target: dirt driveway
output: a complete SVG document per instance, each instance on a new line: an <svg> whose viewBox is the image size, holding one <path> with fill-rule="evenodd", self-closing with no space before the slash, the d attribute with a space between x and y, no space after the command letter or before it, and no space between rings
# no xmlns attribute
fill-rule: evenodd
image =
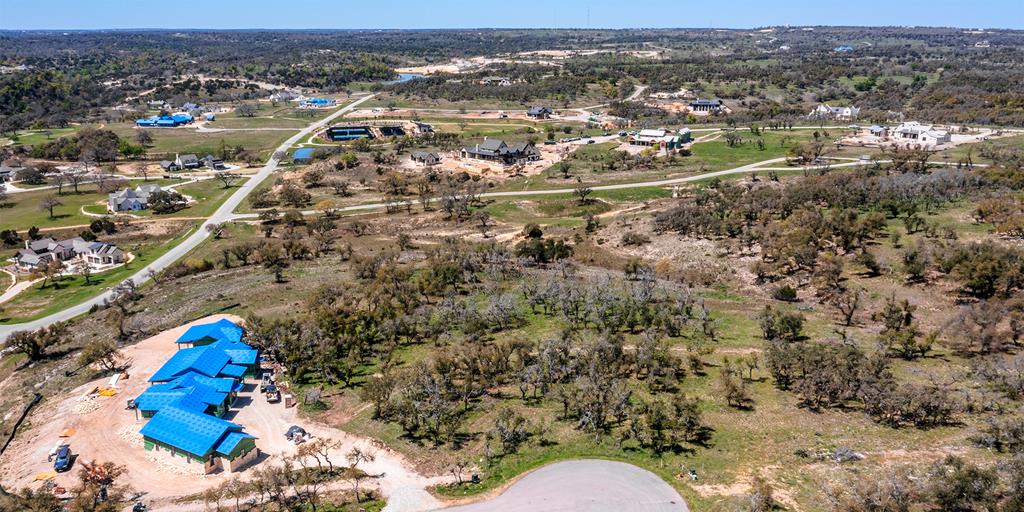
<svg viewBox="0 0 1024 512"><path fill-rule="evenodd" d="M108 385L109 378L99 379L75 389L63 396L47 400L30 417L30 428L22 432L6 453L0 471L0 479L10 487L38 487L41 483L34 480L37 475L53 472L47 455L67 428L75 431L66 439L77 458L71 471L58 474L54 480L60 487L74 486L78 465L83 461L108 461L127 467L125 481L137 491L146 493L144 500L155 509L163 510L169 506L173 498L197 493L222 483L229 476L222 474L203 476L183 474L180 470L150 458L141 445L141 437L136 434L145 422L134 411L125 409L126 400L138 396L148 385L146 379L160 367L176 349L174 341L191 325L210 322L225 318L235 321L241 320L231 315L215 315L158 334L122 351L131 361L128 378L117 383L117 395L106 397L91 392L98 387ZM257 438L257 447L266 455L255 465L280 463L282 456L294 454L296 448L285 440L283 434L290 425L298 423L313 435L340 440L342 447L331 455L333 460L344 461L344 454L356 445L376 455L376 461L362 467L371 474L383 475L376 480L385 495L394 497L397 506L387 510L424 510L435 508L440 505L425 489L441 480L417 474L400 454L373 445L372 441L327 426L298 420L295 408L285 409L282 403L270 404L259 394L256 380L249 380L225 418L241 425ZM203 510L202 501L194 504L171 506L174 510ZM243 479L252 474L252 467L238 474Z"/></svg>

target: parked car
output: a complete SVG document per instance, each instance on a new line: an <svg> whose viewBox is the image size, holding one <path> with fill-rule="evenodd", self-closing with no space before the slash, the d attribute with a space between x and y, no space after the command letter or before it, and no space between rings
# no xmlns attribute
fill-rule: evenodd
<svg viewBox="0 0 1024 512"><path fill-rule="evenodd" d="M545 140L544 143L546 145L552 145L556 144L556 142L555 140L547 139L549 140Z"/></svg>
<svg viewBox="0 0 1024 512"><path fill-rule="evenodd" d="M624 130L618 132L618 136L623 137L627 136L628 134L628 132Z"/></svg>
<svg viewBox="0 0 1024 512"><path fill-rule="evenodd" d="M586 143L588 144L592 144L596 143L596 141L592 139L588 139Z"/></svg>
<svg viewBox="0 0 1024 512"><path fill-rule="evenodd" d="M69 470L72 464L72 454L68 445L62 445L58 450L54 462L54 470L58 472L63 472Z"/></svg>
<svg viewBox="0 0 1024 512"><path fill-rule="evenodd" d="M263 373L259 389L261 393L266 392L267 387L273 385L273 381L271 373Z"/></svg>

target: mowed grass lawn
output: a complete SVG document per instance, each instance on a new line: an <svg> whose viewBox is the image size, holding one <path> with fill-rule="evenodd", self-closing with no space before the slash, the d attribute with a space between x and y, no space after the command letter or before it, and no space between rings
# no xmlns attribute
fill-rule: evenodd
<svg viewBox="0 0 1024 512"><path fill-rule="evenodd" d="M0 206L0 229L13 229L24 231L33 226L43 229L50 228L57 228L89 224L95 218L85 215L80 211L84 206L89 213L106 214L105 202L108 195L99 192L93 183L79 186L80 193L75 194L72 188L65 187L64 194L58 195L56 189L47 189L13 194L9 194L7 202ZM200 216L209 216L233 189L245 181L241 179L230 189L223 189L220 180L207 180L178 187L179 191L196 199L199 202L164 218ZM40 205L44 199L52 196L63 204L54 208L54 215L51 219L48 210L41 210ZM161 180L148 181L163 186L181 182L181 180ZM147 210L130 213L144 217L153 215ZM132 179L129 184L132 188L144 182Z"/></svg>
<svg viewBox="0 0 1024 512"><path fill-rule="evenodd" d="M232 194L249 178L240 178L225 189L221 180L213 179L204 180L180 186L175 189L185 195L190 196L197 201L187 208L174 214L172 217L208 217Z"/></svg>
<svg viewBox="0 0 1024 512"><path fill-rule="evenodd" d="M91 276L88 285L82 276L67 277L55 284L49 282L45 288L39 283L22 292L10 301L0 305L0 324L19 323L36 319L62 310L80 303L103 292L127 278L161 256L186 238L196 228L194 223L182 228L172 239L154 239L122 248L135 256L131 262L117 268Z"/></svg>
<svg viewBox="0 0 1024 512"><path fill-rule="evenodd" d="M684 157L688 162L706 166L710 170L720 170L750 164L769 159L786 156L787 151L798 144L813 139L813 130L773 131L762 130L760 138L764 140L765 145L763 150L758 147L757 142L758 137L746 131L738 131L744 141L741 145L731 147L727 144L724 135L715 140L693 144L691 149L692 153L691 157ZM839 133L830 133L834 136Z"/></svg>
<svg viewBox="0 0 1024 512"><path fill-rule="evenodd" d="M265 158L294 132L290 130L258 131L259 130L217 132L207 133L199 132L192 126L180 128L150 128L146 129L153 138L153 142L147 149L147 153L182 154L192 153L201 157L207 154L216 154L222 142L231 147L240 146L260 154L261 159ZM128 123L119 123L106 126L120 137L133 142L138 129Z"/></svg>

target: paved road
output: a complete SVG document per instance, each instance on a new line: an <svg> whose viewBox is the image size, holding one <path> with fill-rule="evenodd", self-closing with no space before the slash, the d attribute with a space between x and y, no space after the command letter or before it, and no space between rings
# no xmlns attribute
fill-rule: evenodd
<svg viewBox="0 0 1024 512"><path fill-rule="evenodd" d="M256 174L252 176L233 194L194 232L182 242L129 278L137 284L141 284L148 280L150 272L158 272L169 266L184 256L206 239L209 234L205 228L210 224L218 224L235 218L234 211L240 204L258 185L275 171L280 162L275 160L272 153L271 158ZM34 330L58 322L68 320L88 312L91 307L102 303L109 295L109 291L77 305L46 317L23 323L0 326L0 341L4 340L10 333L20 330ZM376 95L372 94L353 102L321 120L314 122L285 141L275 151L285 151L299 140L346 113Z"/></svg>
<svg viewBox="0 0 1024 512"><path fill-rule="evenodd" d="M602 460L575 460L551 464L528 474L496 498L484 502L442 509L447 512L685 512L689 510L683 499L675 490L653 473L629 464Z"/></svg>

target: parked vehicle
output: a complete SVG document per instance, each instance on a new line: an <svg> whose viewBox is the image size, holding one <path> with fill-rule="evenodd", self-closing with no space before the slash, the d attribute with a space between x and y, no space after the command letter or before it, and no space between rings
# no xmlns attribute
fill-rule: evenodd
<svg viewBox="0 0 1024 512"><path fill-rule="evenodd" d="M63 472L69 470L72 464L72 454L68 445L62 445L58 450L54 462L54 470L58 472Z"/></svg>
<svg viewBox="0 0 1024 512"><path fill-rule="evenodd" d="M294 425L289 428L285 434L286 439L291 442L295 444L299 444L306 440L310 437L308 433L302 428L296 425Z"/></svg>
<svg viewBox="0 0 1024 512"><path fill-rule="evenodd" d="M264 392L268 403L276 403L281 401L281 394L279 390L276 385L271 384L267 386Z"/></svg>
<svg viewBox="0 0 1024 512"><path fill-rule="evenodd" d="M588 139L586 143L588 144L592 144L596 143L596 141L592 139Z"/></svg>
<svg viewBox="0 0 1024 512"><path fill-rule="evenodd" d="M263 373L260 384L259 389L261 393L265 393L268 386L272 386L274 384L272 376L270 373Z"/></svg>

